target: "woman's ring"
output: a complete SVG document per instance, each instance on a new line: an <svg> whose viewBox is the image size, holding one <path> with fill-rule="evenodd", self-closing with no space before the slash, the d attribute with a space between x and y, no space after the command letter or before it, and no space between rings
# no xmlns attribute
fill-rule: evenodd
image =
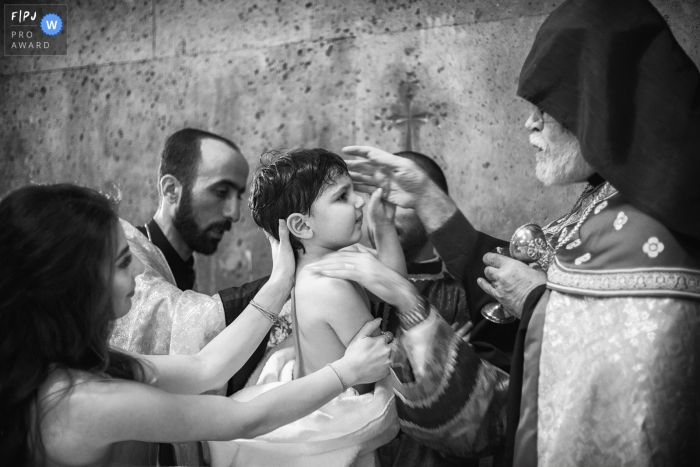
<svg viewBox="0 0 700 467"><path fill-rule="evenodd" d="M394 339L394 338L391 332L382 332L382 333L387 339L387 344L390 344Z"/></svg>

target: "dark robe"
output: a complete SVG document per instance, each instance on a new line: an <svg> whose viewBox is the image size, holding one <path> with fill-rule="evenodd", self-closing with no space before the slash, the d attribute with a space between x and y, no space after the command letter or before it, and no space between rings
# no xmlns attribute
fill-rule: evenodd
<svg viewBox="0 0 700 467"><path fill-rule="evenodd" d="M140 232L150 239L152 243L160 249L166 260L176 281L177 287L181 290L192 290L195 282L194 257L192 256L187 260L183 260L170 243L154 219L147 223L148 229L146 229L146 225L136 227Z"/></svg>
<svg viewBox="0 0 700 467"><path fill-rule="evenodd" d="M227 326L233 322L248 305L265 283L269 280L269 275L239 287L231 287L219 291L219 295L223 304L225 315L225 321ZM248 360L234 376L229 381L227 389L227 396L231 395L244 387L248 379L262 359L266 349L270 334L266 333L257 348Z"/></svg>
<svg viewBox="0 0 700 467"><path fill-rule="evenodd" d="M461 213L457 212L447 223L429 236L441 258L448 260L444 263L448 272L443 272L443 262L411 263L407 265L410 280L421 294L425 296L447 324L472 322L474 326L470 336L470 344L463 342L445 342L440 351L436 352L436 363L448 365L450 370L441 367L439 372L452 373L445 380L449 386L445 394L426 410L411 407L411 402L397 398L397 405L402 425L417 425L418 435L413 437L402 431L398 437L379 451L382 465L441 467L479 466L479 457L494 455L494 465L498 465L503 448L507 376L493 367L508 372L518 324L498 325L485 320L481 314L481 307L494 300L476 284L477 277L482 277L485 266L482 259L484 254L508 243L476 231ZM484 404L492 409L477 415L493 427L482 430L492 435L488 446L468 436L442 443L423 436L421 429L444 429L457 414L472 419L474 406L483 405L476 395L484 386L478 378L487 373L487 383L497 387ZM373 311L384 318L383 326L394 333L400 332L398 319L395 308L379 303ZM453 363L441 358L447 353L448 347L458 355ZM444 327L435 334L449 339L451 331Z"/></svg>

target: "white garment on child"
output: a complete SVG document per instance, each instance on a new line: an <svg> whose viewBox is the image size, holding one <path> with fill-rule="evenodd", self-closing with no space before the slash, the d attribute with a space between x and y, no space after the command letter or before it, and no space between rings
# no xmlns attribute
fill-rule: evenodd
<svg viewBox="0 0 700 467"><path fill-rule="evenodd" d="M352 387L316 411L297 421L281 427L269 433L250 440L208 442L213 467L244 466L249 467L262 466L309 467L313 466L332 467L379 467L376 449L394 439L399 429L391 381L388 377L376 383L374 393L359 395ZM257 385L245 388L230 397L239 401L247 401L273 388L292 380L295 357L293 346L280 345L269 357L257 378Z"/></svg>

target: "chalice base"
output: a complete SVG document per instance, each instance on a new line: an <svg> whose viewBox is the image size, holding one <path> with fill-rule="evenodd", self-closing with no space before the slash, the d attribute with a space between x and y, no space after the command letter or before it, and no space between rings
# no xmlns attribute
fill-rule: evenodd
<svg viewBox="0 0 700 467"><path fill-rule="evenodd" d="M513 322L516 318L516 317L508 314L500 303L489 303L482 308L481 312L484 317L488 320L498 324L505 324Z"/></svg>

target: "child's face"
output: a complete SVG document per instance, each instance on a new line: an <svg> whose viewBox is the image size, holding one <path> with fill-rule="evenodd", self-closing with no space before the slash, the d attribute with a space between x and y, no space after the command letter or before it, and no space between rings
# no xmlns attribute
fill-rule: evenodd
<svg viewBox="0 0 700 467"><path fill-rule="evenodd" d="M319 246L333 251L357 243L362 237L362 208L365 203L364 199L354 191L352 181L348 175L342 175L335 179L335 184L327 186L311 207L311 214L308 220L309 224L313 231L313 236L311 240Z"/></svg>

